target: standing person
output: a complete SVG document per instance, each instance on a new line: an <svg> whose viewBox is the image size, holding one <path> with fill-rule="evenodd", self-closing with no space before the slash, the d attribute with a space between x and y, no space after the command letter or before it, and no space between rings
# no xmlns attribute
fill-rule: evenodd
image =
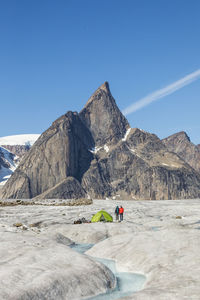
<svg viewBox="0 0 200 300"><path fill-rule="evenodd" d="M116 206L115 213L116 217L116 221L120 220L119 219L119 208L120 207Z"/></svg>
<svg viewBox="0 0 200 300"><path fill-rule="evenodd" d="M119 209L120 222L121 221L123 221L123 217L124 209L121 205Z"/></svg>

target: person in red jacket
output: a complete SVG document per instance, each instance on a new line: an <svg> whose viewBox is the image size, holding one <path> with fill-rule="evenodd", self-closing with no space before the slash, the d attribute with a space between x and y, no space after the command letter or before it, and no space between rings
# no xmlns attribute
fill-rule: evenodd
<svg viewBox="0 0 200 300"><path fill-rule="evenodd" d="M123 217L124 209L121 205L119 209L120 222L121 221L123 221Z"/></svg>

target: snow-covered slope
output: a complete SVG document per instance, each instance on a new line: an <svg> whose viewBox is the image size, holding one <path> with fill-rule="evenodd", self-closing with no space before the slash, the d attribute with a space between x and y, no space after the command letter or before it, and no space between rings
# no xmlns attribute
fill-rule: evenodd
<svg viewBox="0 0 200 300"><path fill-rule="evenodd" d="M16 168L20 160L23 156L25 152L25 146L31 147L41 134L22 134L20 135L14 135L10 136L0 137L0 187L4 185L8 179L12 174ZM1 147L4 146L6 147Z"/></svg>
<svg viewBox="0 0 200 300"><path fill-rule="evenodd" d="M37 140L40 135L41 134L22 134L20 135L14 135L10 136L0 137L0 145L28 145L32 146L36 140Z"/></svg>
<svg viewBox="0 0 200 300"><path fill-rule="evenodd" d="M0 147L0 186L4 185L5 183L12 174L16 168L18 163L18 157L6 149L2 147Z"/></svg>

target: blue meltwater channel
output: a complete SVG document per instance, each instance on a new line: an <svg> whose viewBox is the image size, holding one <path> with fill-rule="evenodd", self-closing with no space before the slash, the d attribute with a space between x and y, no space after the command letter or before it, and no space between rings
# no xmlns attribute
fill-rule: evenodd
<svg viewBox="0 0 200 300"><path fill-rule="evenodd" d="M116 278L117 284L116 288L113 290L108 290L106 293L98 295L93 297L87 298L87 300L112 300L121 298L121 297L130 295L142 289L147 278L143 275L134 273L126 272L117 272L116 268L115 261L107 259L93 257L95 260L103 264L112 271ZM71 248L82 254L95 245L92 244L72 244Z"/></svg>

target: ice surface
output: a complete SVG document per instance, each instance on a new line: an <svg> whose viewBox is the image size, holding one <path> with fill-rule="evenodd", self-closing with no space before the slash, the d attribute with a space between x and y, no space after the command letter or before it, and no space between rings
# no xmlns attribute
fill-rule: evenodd
<svg viewBox="0 0 200 300"><path fill-rule="evenodd" d="M77 244L75 243L70 246L73 250L74 250L78 252L83 254L84 253L88 250L93 247L94 244Z"/></svg>
<svg viewBox="0 0 200 300"><path fill-rule="evenodd" d="M132 294L123 299L145 300L155 300L168 299L172 300L193 299L199 299L200 289L200 241L199 237L200 209L200 200L184 200L145 201L95 200L92 205L79 207L55 206L26 206L0 207L0 234L1 238L0 249L0 280L1 284L0 299L12 300L41 299L86 299L106 292L110 283L114 286L112 275L97 262L86 255L103 259L115 261L116 271L120 273L138 273L147 277L142 289ZM114 216L115 205L124 205L124 222L78 224L74 226L73 221L83 217L89 220L99 209L104 209ZM77 243L96 244L83 255L69 248L73 242ZM129 290L129 278L124 274L125 282L121 283L124 290ZM183 217L178 219L177 215Z"/></svg>
<svg viewBox="0 0 200 300"><path fill-rule="evenodd" d="M110 300L119 299L122 297L127 296L136 292L142 289L143 286L146 279L145 276L138 274L122 272L117 272L116 268L115 263L113 260L109 260L105 259L95 258L97 260L107 266L113 273L116 277L117 279L117 286L114 290L88 299L89 300Z"/></svg>
<svg viewBox="0 0 200 300"><path fill-rule="evenodd" d="M129 295L133 293L134 293L142 288L146 279L145 276L138 274L129 273L121 272L117 272L115 262L116 261L96 257L95 260L101 263L111 270L111 271L115 276L117 281L117 285L113 290L109 290L108 292L98 295L94 297L88 298L88 300L110 300L119 299L120 297ZM88 250L92 248L95 244L72 244L70 247L74 250L79 252L80 253L84 253Z"/></svg>

